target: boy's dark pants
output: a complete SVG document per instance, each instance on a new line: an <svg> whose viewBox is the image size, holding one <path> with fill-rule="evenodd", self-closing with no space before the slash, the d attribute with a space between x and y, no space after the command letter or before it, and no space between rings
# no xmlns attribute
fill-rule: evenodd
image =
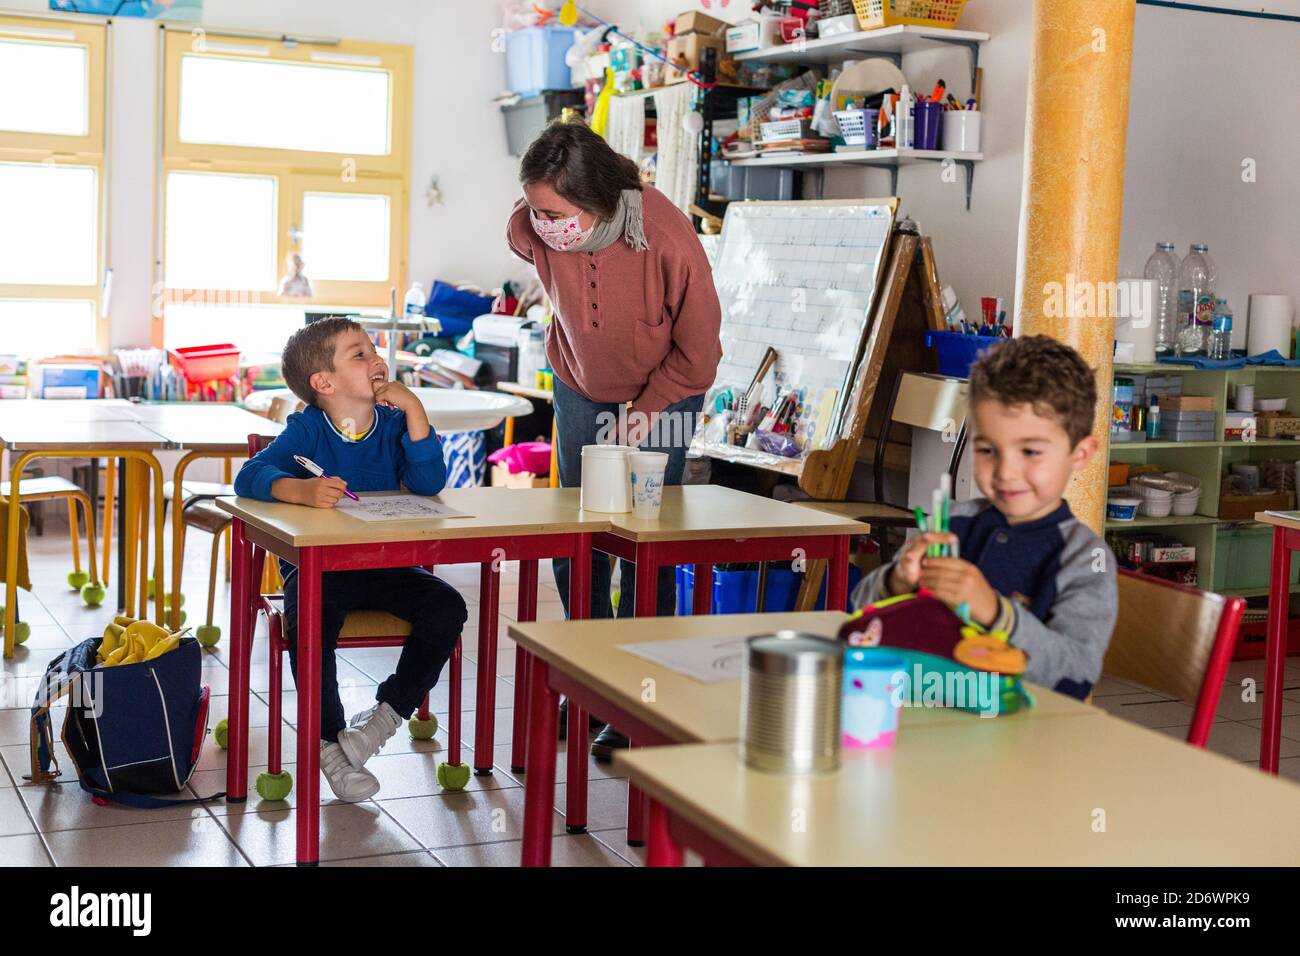
<svg viewBox="0 0 1300 956"><path fill-rule="evenodd" d="M401 717L410 717L433 686L450 657L467 618L466 602L454 588L425 569L412 567L323 573L322 578L321 649L321 739L335 741L346 723L337 677L336 646L345 615L354 610L381 610L410 622L411 631L402 648L395 673L378 686L375 700L388 703ZM297 646L298 592L296 567L281 562L287 637L292 672L297 683Z"/></svg>

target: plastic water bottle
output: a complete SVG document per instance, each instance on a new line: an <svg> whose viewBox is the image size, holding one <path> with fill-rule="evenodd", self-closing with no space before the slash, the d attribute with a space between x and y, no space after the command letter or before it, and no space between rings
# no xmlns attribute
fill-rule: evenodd
<svg viewBox="0 0 1300 956"><path fill-rule="evenodd" d="M1173 243L1159 242L1156 251L1147 261L1144 272L1145 278L1155 280L1157 285L1155 351L1158 356L1175 355L1178 334L1177 309L1177 283L1179 263Z"/></svg>
<svg viewBox="0 0 1300 956"><path fill-rule="evenodd" d="M1212 331L1214 307L1214 285L1217 278L1216 267L1208 255L1208 245L1194 244L1179 268L1178 295L1178 313L1182 325L1178 341L1180 355L1204 355Z"/></svg>
<svg viewBox="0 0 1300 956"><path fill-rule="evenodd" d="M1152 394L1149 398L1149 404L1146 416L1146 431L1148 440L1159 440L1161 431L1160 407L1158 394Z"/></svg>
<svg viewBox="0 0 1300 956"><path fill-rule="evenodd" d="M413 283L405 296L404 303L404 312L407 319L421 319L425 317L427 300L421 284L417 281Z"/></svg>
<svg viewBox="0 0 1300 956"><path fill-rule="evenodd" d="M1208 357L1212 359L1231 359L1232 315L1226 299L1218 298L1216 302L1211 335L1207 353Z"/></svg>

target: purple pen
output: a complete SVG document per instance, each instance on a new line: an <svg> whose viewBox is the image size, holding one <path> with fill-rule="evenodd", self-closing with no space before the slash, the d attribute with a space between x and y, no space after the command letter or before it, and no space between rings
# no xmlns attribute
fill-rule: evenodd
<svg viewBox="0 0 1300 956"><path fill-rule="evenodd" d="M294 458L296 462L315 477L326 478L332 477L325 473L323 469L318 465L309 459L302 456L295 455ZM358 495L344 488L344 494L352 500L359 501Z"/></svg>

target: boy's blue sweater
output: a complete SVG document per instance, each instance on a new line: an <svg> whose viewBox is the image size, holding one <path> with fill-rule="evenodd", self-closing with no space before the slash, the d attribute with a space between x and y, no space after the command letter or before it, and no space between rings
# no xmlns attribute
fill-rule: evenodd
<svg viewBox="0 0 1300 956"><path fill-rule="evenodd" d="M435 495L446 486L446 470L440 439L432 428L429 436L417 443L409 439L404 413L386 406L376 406L374 423L364 437L355 441L343 437L320 408L314 406L290 416L285 429L270 445L242 466L235 480L236 495L273 502L272 485L279 478L303 479L313 477L293 459L296 454L312 460L330 476L343 478L351 491L397 491L403 486L417 495Z"/></svg>

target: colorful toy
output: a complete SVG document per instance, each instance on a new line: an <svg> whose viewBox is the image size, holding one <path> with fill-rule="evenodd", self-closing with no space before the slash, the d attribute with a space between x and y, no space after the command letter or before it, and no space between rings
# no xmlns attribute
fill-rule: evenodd
<svg viewBox="0 0 1300 956"><path fill-rule="evenodd" d="M1024 652L1010 645L1007 634L987 630L975 623L963 619L924 588L917 593L896 596L868 605L851 616L840 629L839 638L853 648L886 648L903 659L908 684L903 695L905 706L942 706L994 715L1014 712L1033 703L1020 678L1028 665Z"/></svg>

